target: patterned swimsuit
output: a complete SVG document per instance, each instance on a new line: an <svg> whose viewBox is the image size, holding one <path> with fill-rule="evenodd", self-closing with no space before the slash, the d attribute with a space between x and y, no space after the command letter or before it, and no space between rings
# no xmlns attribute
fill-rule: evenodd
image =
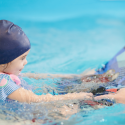
<svg viewBox="0 0 125 125"><path fill-rule="evenodd" d="M9 95L21 87L24 87L26 89L30 89L27 87L27 83L22 79L15 75L11 74L0 73L0 101L4 101L11 100L7 98L8 96Z"/></svg>

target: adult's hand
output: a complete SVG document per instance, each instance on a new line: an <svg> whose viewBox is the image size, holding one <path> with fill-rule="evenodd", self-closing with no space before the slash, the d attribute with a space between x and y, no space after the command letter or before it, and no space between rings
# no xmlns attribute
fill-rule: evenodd
<svg viewBox="0 0 125 125"><path fill-rule="evenodd" d="M123 88L121 89L115 93L113 93L105 95L97 96L94 98L95 100L108 99L115 100L117 104L118 103L122 103L125 104L125 88Z"/></svg>

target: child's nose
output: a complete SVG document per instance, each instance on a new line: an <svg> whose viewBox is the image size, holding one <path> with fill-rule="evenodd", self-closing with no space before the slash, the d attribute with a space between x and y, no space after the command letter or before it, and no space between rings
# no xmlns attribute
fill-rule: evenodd
<svg viewBox="0 0 125 125"><path fill-rule="evenodd" d="M25 60L24 65L28 64L27 63L27 60Z"/></svg>

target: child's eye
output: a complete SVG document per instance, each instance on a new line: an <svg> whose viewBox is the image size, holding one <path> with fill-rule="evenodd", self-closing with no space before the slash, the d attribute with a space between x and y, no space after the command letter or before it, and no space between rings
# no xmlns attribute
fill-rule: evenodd
<svg viewBox="0 0 125 125"><path fill-rule="evenodd" d="M26 58L24 57L20 58L23 60Z"/></svg>

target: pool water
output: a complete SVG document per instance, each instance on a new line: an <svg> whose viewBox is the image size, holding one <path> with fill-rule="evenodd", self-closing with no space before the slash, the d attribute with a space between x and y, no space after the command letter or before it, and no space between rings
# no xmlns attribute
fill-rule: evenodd
<svg viewBox="0 0 125 125"><path fill-rule="evenodd" d="M27 58L28 63L23 72L43 73L66 74L81 74L84 70L88 69L97 68L101 67L115 55L125 44L125 39L124 34L125 32L124 27L125 29L124 19L118 19L114 17L102 16L104 17L98 16L91 17L87 16L87 17L83 16L78 18L60 21L52 22L30 22L25 21L20 23L30 40L32 45L31 50ZM121 125L125 123L124 116L125 118L124 109L124 105L120 104L116 104L111 107L107 107L102 109L89 111L85 112L81 112L74 115L68 120L64 120L59 122L59 124L76 124L80 125L84 124L89 125L109 124L113 125L118 124L116 125ZM42 83L50 84L56 81L48 79L49 80L40 80L38 87ZM35 80L31 80L34 85ZM39 82L36 80L37 84ZM74 119L75 116L75 121Z"/></svg>
<svg viewBox="0 0 125 125"><path fill-rule="evenodd" d="M69 73L67 74L72 73L77 74L82 73L85 69L92 68L97 68L102 66L114 56L125 44L125 40L124 35L125 32L124 27L125 29L124 19L118 19L114 17L102 16L104 17L96 16L91 17L87 16L82 16L84 17L80 17L72 19L60 21L50 22L43 22L39 21L35 22L30 21L22 21L17 22L21 26L28 36L31 42L32 47L28 57L27 56L28 62L28 64L23 71L23 72L32 71L30 72L55 73L65 73L63 74Z"/></svg>

